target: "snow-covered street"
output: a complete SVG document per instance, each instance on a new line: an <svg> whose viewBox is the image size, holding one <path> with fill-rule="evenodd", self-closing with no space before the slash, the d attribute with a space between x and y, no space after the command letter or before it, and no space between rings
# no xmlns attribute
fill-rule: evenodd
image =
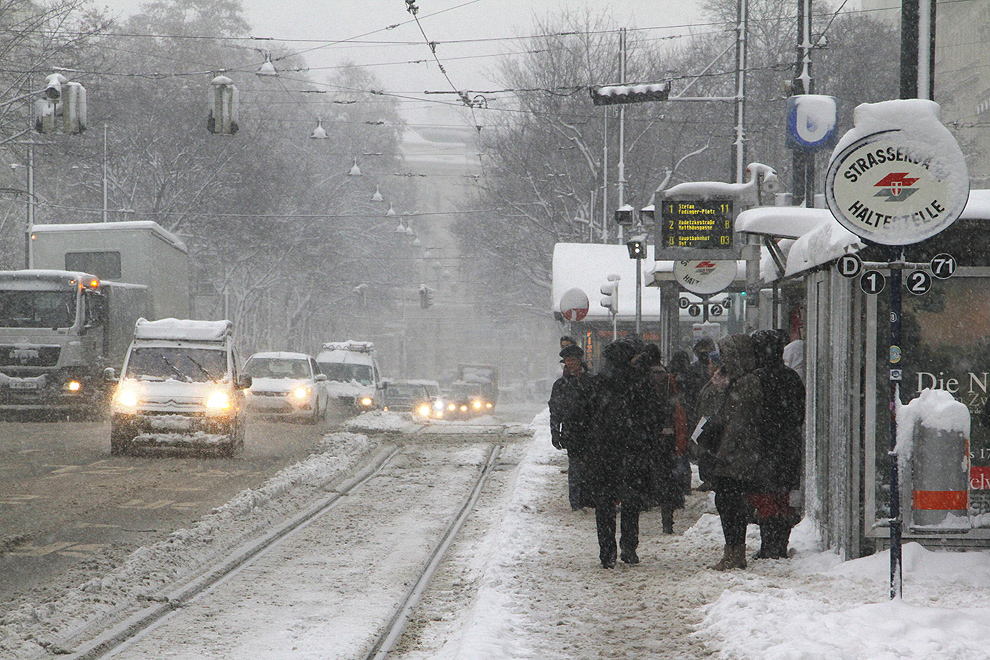
<svg viewBox="0 0 990 660"><path fill-rule="evenodd" d="M982 604L990 581L988 553L935 553L910 543L905 549L903 602L887 601L887 554L846 562L817 548L809 521L796 528L791 546L798 554L788 561L756 560L745 570L719 573L706 568L719 554L722 533L708 493L695 493L675 518L675 535L662 536L657 512L643 515L639 565L600 568L592 512L572 512L566 501L566 457L551 447L545 410L533 421L533 435L507 442L499 469L447 555L392 657L408 659L634 658L833 659L919 658L952 660L989 657L985 645L990 633L990 609ZM122 653L118 657L224 658L250 656L267 659L364 657L357 629L392 606L408 574L398 566L415 564L431 541L429 529L418 531L391 501L374 511L332 509L325 522L350 532L354 542L334 548L307 533L295 536L292 551L264 554L241 572L252 577L250 598L226 589L219 609L193 604L175 615L180 626ZM166 542L136 551L124 566L55 600L1 613L0 657L21 659L81 651L80 632L110 611L149 602L250 529L263 527L323 492L324 485L350 471L377 445L374 434L331 433L310 460L286 470L257 491L248 491L189 530L178 530ZM435 502L451 498L461 485L456 478L406 485ZM449 449L468 462L476 461L481 442ZM281 562L292 574L292 581L271 577ZM758 531L750 526L749 554L758 546ZM431 451L445 449L442 436L430 437ZM395 575L394 581L378 582L374 575ZM436 512L439 520L450 518L447 509Z"/></svg>

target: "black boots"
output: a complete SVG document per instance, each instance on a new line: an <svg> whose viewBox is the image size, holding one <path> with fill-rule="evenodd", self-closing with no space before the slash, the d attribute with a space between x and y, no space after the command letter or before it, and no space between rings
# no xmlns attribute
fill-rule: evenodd
<svg viewBox="0 0 990 660"><path fill-rule="evenodd" d="M765 518L759 523L761 534L761 546L759 551L754 555L753 559L769 558L774 559L788 559L788 550L789 538L792 527L790 519L782 517Z"/></svg>

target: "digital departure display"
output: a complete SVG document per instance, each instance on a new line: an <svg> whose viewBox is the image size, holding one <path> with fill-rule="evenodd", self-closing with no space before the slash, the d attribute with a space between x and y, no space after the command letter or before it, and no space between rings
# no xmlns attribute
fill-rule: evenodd
<svg viewBox="0 0 990 660"><path fill-rule="evenodd" d="M668 200L661 203L661 248L681 248L707 250L733 250L733 209L732 202L723 200L692 201Z"/></svg>

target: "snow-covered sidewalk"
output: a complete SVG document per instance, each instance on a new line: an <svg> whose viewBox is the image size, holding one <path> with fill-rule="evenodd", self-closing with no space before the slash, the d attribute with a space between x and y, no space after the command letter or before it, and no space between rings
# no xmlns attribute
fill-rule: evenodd
<svg viewBox="0 0 990 660"><path fill-rule="evenodd" d="M721 533L710 495L694 495L687 511L677 512L674 536L661 535L658 512L643 514L639 565L603 570L598 563L593 512L572 513L566 501L566 457L551 447L546 412L534 420L535 439L525 449L514 484L507 492L500 520L486 539L458 547L448 560L448 585L468 585L473 594L468 607L452 608L449 593L440 592L424 605L426 622L417 632L418 640L402 658L500 659L685 658L715 657L752 660L961 659L990 658L990 609L984 607L990 579L990 554L983 552L937 554L912 543L904 547L904 600L888 601L888 557L886 553L848 562L818 548L811 522L804 521L791 538L798 555L787 561L765 560L751 562L749 569L719 573L706 567L720 556ZM748 548L750 555L758 548L758 529L750 526ZM685 532L684 520L698 518Z"/></svg>

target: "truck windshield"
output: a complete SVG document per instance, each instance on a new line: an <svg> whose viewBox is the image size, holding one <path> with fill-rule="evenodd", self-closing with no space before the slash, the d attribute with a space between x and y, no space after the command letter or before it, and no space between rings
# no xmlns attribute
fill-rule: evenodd
<svg viewBox="0 0 990 660"><path fill-rule="evenodd" d="M326 375L328 380L332 381L345 382L357 381L363 385L372 385L372 367L368 365L333 363L325 363L319 363L322 372Z"/></svg>
<svg viewBox="0 0 990 660"><path fill-rule="evenodd" d="M312 377L307 360L301 359L251 357L245 365L244 372L255 378L269 378L304 379Z"/></svg>
<svg viewBox="0 0 990 660"><path fill-rule="evenodd" d="M169 347L136 347L130 352L125 377L130 378L171 379L187 382L208 382L221 380L227 375L227 356L225 351L214 349L201 349Z"/></svg>
<svg viewBox="0 0 990 660"><path fill-rule="evenodd" d="M69 328L75 323L76 311L76 291L1 290L0 290L0 327L29 328Z"/></svg>
<svg viewBox="0 0 990 660"><path fill-rule="evenodd" d="M428 398L424 387L406 384L398 384L394 383L389 385L387 392L387 396L391 398L417 398L424 399Z"/></svg>

